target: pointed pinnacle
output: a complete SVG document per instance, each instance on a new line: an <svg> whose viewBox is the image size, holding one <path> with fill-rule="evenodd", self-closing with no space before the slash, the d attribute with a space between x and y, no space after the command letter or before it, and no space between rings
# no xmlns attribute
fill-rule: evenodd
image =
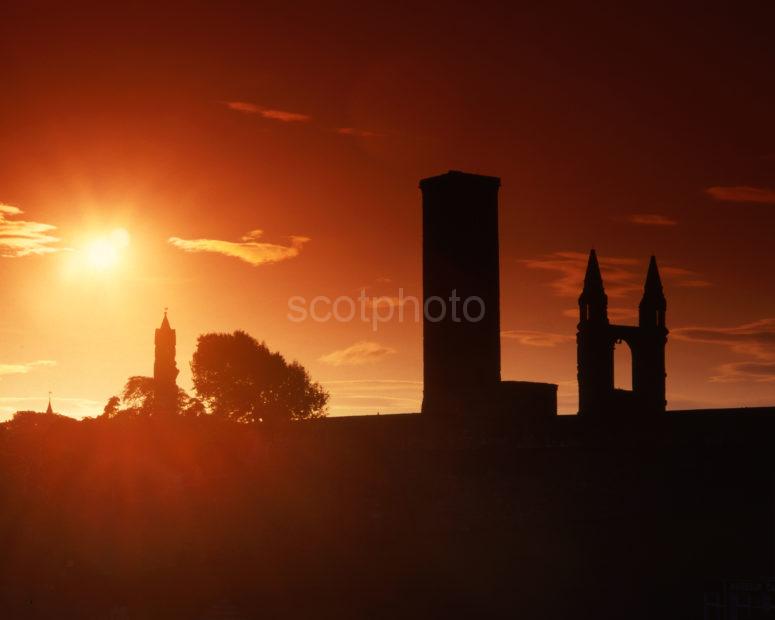
<svg viewBox="0 0 775 620"><path fill-rule="evenodd" d="M583 294L596 293L600 293L604 292L604 288L599 265L596 253L593 248L590 252L584 280L584 285Z"/></svg>

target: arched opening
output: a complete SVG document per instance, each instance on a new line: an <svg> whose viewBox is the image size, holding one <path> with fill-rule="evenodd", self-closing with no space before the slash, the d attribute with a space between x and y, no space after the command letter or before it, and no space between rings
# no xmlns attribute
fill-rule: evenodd
<svg viewBox="0 0 775 620"><path fill-rule="evenodd" d="M628 344L622 341L617 341L614 348L614 385L615 389L628 390L632 390L632 377L633 369L632 352Z"/></svg>

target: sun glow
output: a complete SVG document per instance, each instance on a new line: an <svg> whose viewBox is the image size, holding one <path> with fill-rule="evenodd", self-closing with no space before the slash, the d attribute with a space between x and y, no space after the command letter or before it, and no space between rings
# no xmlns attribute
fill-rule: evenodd
<svg viewBox="0 0 775 620"><path fill-rule="evenodd" d="M119 262L125 248L129 245L130 239L129 233L124 228L117 228L106 235L94 238L87 242L83 248L83 256L87 265L94 270L99 271L105 271L114 268Z"/></svg>

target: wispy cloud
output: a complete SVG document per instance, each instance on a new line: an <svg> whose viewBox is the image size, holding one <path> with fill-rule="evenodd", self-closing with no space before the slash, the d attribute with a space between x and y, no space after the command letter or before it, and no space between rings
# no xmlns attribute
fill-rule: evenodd
<svg viewBox="0 0 775 620"><path fill-rule="evenodd" d="M672 227L678 224L676 220L664 215L652 213L645 213L641 214L632 214L627 217L627 220L632 224L644 226L667 227Z"/></svg>
<svg viewBox="0 0 775 620"><path fill-rule="evenodd" d="M691 270L667 265L658 267L662 278L671 281L671 284L684 288L703 288L711 286L710 282L701 278L697 273Z"/></svg>
<svg viewBox="0 0 775 620"><path fill-rule="evenodd" d="M558 296L577 297L581 291L588 259L588 255L584 253L565 251L522 261L528 268L546 271L554 273L557 277L548 284ZM636 278L635 268L640 266L640 261L631 258L611 257L599 257L602 273L605 283L606 291L609 297L623 297L640 289L642 285ZM641 280L645 275L645 266L643 266L644 273L640 275Z"/></svg>
<svg viewBox="0 0 775 620"><path fill-rule="evenodd" d="M311 121L312 117L308 115L300 113L264 107L253 103L240 101L229 101L224 103L229 109L246 114L251 114L258 115L267 119L283 122L297 122L302 123Z"/></svg>
<svg viewBox="0 0 775 620"><path fill-rule="evenodd" d="M716 200L728 202L738 202L768 204L775 204L775 190L766 188L761 188L749 186L714 186L706 189L706 193Z"/></svg>
<svg viewBox="0 0 775 620"><path fill-rule="evenodd" d="M360 365L374 363L382 360L386 357L397 352L395 349L380 344L372 341L360 341L344 349L334 351L319 358L319 361L336 366L351 365Z"/></svg>
<svg viewBox="0 0 775 620"><path fill-rule="evenodd" d="M724 346L734 353L748 357L747 360L726 363L717 367L716 374L710 380L717 382L768 382L775 381L775 318L767 318L733 327L685 327L671 329L671 337L679 340Z"/></svg>
<svg viewBox="0 0 775 620"><path fill-rule="evenodd" d="M0 363L0 376L9 375L27 374L35 369L43 367L51 367L56 366L56 362L52 360L35 360L35 361L20 363Z"/></svg>
<svg viewBox="0 0 775 620"><path fill-rule="evenodd" d="M720 365L717 369L718 374L711 377L712 381L720 383L735 383L744 382L763 383L775 382L775 360L771 361L759 361L733 362Z"/></svg>
<svg viewBox="0 0 775 620"><path fill-rule="evenodd" d="M313 117L308 114L273 108L263 106L255 103L243 101L223 101L222 103L229 109L243 114L254 115L267 119L287 123L312 123ZM357 138L368 139L382 137L386 134L378 132L354 127L341 127L331 128L323 127L318 125L316 130Z"/></svg>
<svg viewBox="0 0 775 620"><path fill-rule="evenodd" d="M608 306L608 316L610 321L617 322L622 322L631 320L637 318L638 312L636 308L632 307L624 307ZM579 319L579 307L563 309L562 315L570 318Z"/></svg>
<svg viewBox="0 0 775 620"><path fill-rule="evenodd" d="M588 255L580 252L564 251L520 261L529 268L555 273L556 277L548 284L558 296L577 297L581 292L588 259ZM646 273L646 261L622 257L598 256L606 291L610 299L624 298L639 293L642 289ZM700 278L696 272L678 267L664 265L659 267L663 278L670 280L672 285L682 287L695 287L710 286L708 282Z"/></svg>
<svg viewBox="0 0 775 620"><path fill-rule="evenodd" d="M39 255L57 252L58 248L51 245L61 240L51 234L57 227L53 225L32 221L8 219L24 212L17 207L0 203L0 257L21 257L31 255Z"/></svg>
<svg viewBox="0 0 775 620"><path fill-rule="evenodd" d="M322 382L326 385L336 386L338 388L344 386L348 388L355 388L368 391L373 390L381 390L386 387L390 387L394 389L412 389L423 386L422 381L398 379L356 379L354 380L327 380Z"/></svg>
<svg viewBox="0 0 775 620"><path fill-rule="evenodd" d="M406 413L419 411L422 397L422 381L394 379L360 379L358 380L324 380L320 382L331 392L331 409L332 415L346 415L382 412L383 413Z"/></svg>
<svg viewBox="0 0 775 620"><path fill-rule="evenodd" d="M359 129L351 127L341 127L334 130L341 135L359 137L364 138L368 138L383 137L384 134L372 131L364 130Z"/></svg>
<svg viewBox="0 0 775 620"><path fill-rule="evenodd" d="M555 347L562 344L573 342L576 339L572 335L532 330L506 330L501 332L501 337L505 339L517 341L521 345L546 348Z"/></svg>
<svg viewBox="0 0 775 620"><path fill-rule="evenodd" d="M300 236L294 236L290 237L291 244L287 246L260 241L264 231L256 229L246 234L237 242L215 239L184 239L177 237L171 237L167 240L171 245L187 252L206 252L217 253L236 258L255 266L280 262L298 256L302 248L309 238Z"/></svg>
<svg viewBox="0 0 775 620"><path fill-rule="evenodd" d="M737 353L750 355L763 356L775 355L775 318L766 318L753 322L731 327L680 327L671 329L671 336L680 340L704 343L724 345Z"/></svg>

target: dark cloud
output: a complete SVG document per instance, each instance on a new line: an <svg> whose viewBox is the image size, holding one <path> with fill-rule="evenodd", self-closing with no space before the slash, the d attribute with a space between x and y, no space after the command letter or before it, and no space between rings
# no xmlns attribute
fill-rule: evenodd
<svg viewBox="0 0 775 620"><path fill-rule="evenodd" d="M764 188L760 188L749 186L714 186L706 189L705 192L717 201L732 202L740 202L766 204L775 204L775 190Z"/></svg>

